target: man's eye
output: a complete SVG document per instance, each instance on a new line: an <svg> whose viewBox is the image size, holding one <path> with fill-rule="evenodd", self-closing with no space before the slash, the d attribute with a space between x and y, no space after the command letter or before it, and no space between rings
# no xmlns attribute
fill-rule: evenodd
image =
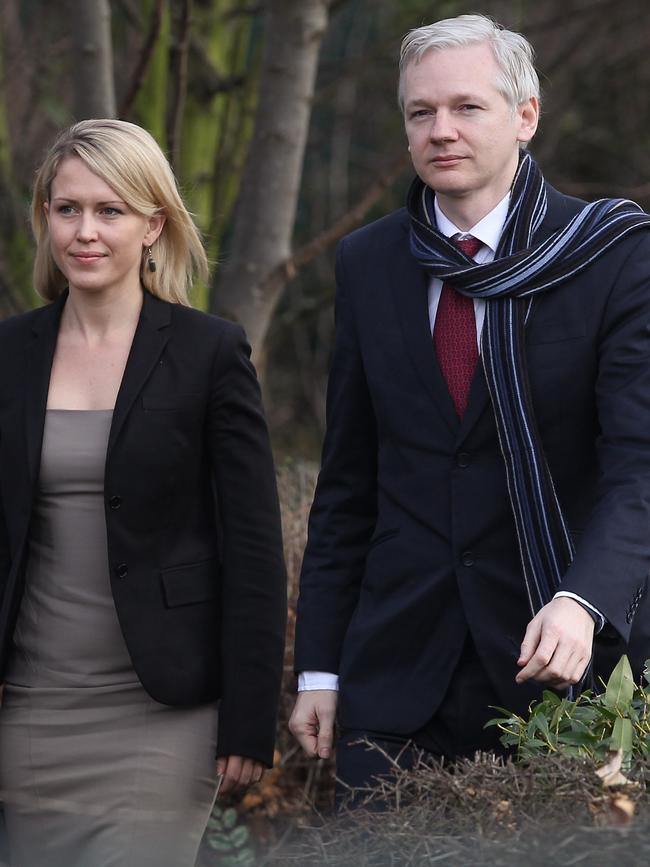
<svg viewBox="0 0 650 867"><path fill-rule="evenodd" d="M459 107L463 111L470 111L479 110L480 106L473 104L464 104Z"/></svg>
<svg viewBox="0 0 650 867"><path fill-rule="evenodd" d="M412 112L411 117L413 119L430 116L434 113L429 109L420 109Z"/></svg>

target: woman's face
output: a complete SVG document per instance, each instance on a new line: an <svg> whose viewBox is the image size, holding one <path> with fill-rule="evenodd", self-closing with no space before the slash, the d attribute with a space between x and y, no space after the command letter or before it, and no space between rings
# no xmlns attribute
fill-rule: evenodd
<svg viewBox="0 0 650 867"><path fill-rule="evenodd" d="M58 267L68 280L71 291L125 293L140 291L140 270L143 250L154 242L162 229L165 218L159 215L149 218L134 213L114 190L103 180L95 174L77 157L67 157L61 163L51 185L50 199L44 206L49 228L51 253Z"/></svg>

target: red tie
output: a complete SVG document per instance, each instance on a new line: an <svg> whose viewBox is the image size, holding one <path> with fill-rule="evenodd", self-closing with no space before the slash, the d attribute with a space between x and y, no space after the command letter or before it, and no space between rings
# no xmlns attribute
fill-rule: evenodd
<svg viewBox="0 0 650 867"><path fill-rule="evenodd" d="M458 293L449 283L443 283L434 325L433 335L434 343L441 371L447 384L458 415L462 419L467 406L470 387L478 359L477 335L473 299ZM454 239L453 243L457 246L472 259L481 247L483 243L472 236L465 239Z"/></svg>

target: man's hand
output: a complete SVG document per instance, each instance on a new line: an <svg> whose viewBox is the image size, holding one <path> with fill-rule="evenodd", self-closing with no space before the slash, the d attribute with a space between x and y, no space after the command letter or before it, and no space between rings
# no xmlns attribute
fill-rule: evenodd
<svg viewBox="0 0 650 867"><path fill-rule="evenodd" d="M309 757L326 758L330 757L333 741L334 723L338 697L337 690L312 690L299 692L289 723L289 728Z"/></svg>
<svg viewBox="0 0 650 867"><path fill-rule="evenodd" d="M234 755L217 758L217 774L223 774L223 779L219 791L225 793L232 791L246 789L249 785L259 782L264 771L264 767L262 763L251 758Z"/></svg>
<svg viewBox="0 0 650 867"><path fill-rule="evenodd" d="M591 657L595 621L582 606L569 597L558 597L545 605L529 623L522 643L520 656L517 664L523 667L516 677L516 682L520 684L531 678L558 689L565 689L578 682L583 675Z"/></svg>

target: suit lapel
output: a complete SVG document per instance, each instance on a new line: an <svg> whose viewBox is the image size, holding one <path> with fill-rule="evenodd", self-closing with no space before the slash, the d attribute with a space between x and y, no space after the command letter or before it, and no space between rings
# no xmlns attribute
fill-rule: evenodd
<svg viewBox="0 0 650 867"><path fill-rule="evenodd" d="M60 319L67 295L67 290L53 303L42 309L41 315L35 318L32 328L32 338L26 348L26 377L24 399L24 415L28 468L30 483L34 485L39 473L43 433L52 363L57 340Z"/></svg>
<svg viewBox="0 0 650 867"><path fill-rule="evenodd" d="M390 283L400 324L408 352L427 392L452 433L457 433L459 421L445 381L439 368L429 324L428 301L428 275L418 264L410 252L408 240L408 217L405 215L402 227L404 234L395 245L394 255L390 260Z"/></svg>
<svg viewBox="0 0 650 867"><path fill-rule="evenodd" d="M108 457L118 438L131 407L157 362L169 338L169 326L171 322L171 306L145 292L142 309L127 362L114 409L108 445Z"/></svg>

